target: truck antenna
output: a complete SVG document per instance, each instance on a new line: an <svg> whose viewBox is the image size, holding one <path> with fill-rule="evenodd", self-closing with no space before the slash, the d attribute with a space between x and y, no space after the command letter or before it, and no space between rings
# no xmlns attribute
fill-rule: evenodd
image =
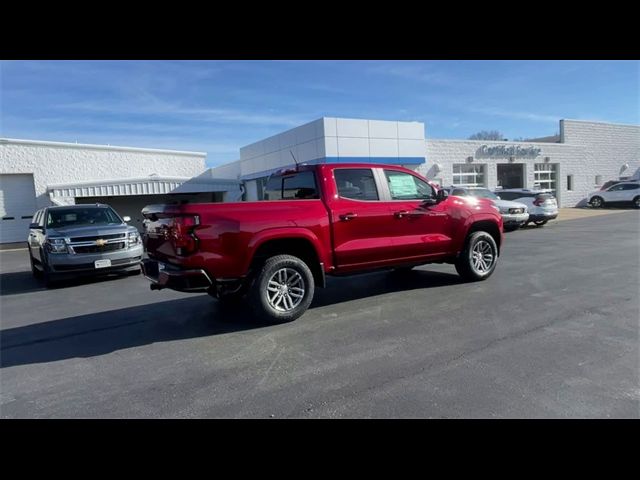
<svg viewBox="0 0 640 480"><path fill-rule="evenodd" d="M298 169L299 165L291 149L290 152L290 153L295 163L296 167L296 172Z"/></svg>

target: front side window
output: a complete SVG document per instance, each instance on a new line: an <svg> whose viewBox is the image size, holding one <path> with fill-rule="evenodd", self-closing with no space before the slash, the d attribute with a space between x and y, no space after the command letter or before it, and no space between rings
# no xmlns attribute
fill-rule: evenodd
<svg viewBox="0 0 640 480"><path fill-rule="evenodd" d="M611 192L616 191L620 191L624 189L624 185L622 184L618 184L613 186L607 190Z"/></svg>
<svg viewBox="0 0 640 480"><path fill-rule="evenodd" d="M357 200L363 200L372 201L379 200L379 197L372 170L370 169L343 169L339 168L334 170L334 175L339 196L342 197Z"/></svg>
<svg viewBox="0 0 640 480"><path fill-rule="evenodd" d="M315 176L313 171L303 171L288 175L284 175L272 176L267 182L264 195L264 200L287 200L310 199L319 199L319 195L315 180Z"/></svg>
<svg viewBox="0 0 640 480"><path fill-rule="evenodd" d="M107 207L101 208L91 208L71 207L62 209L50 210L48 212L46 223L46 228L59 228L71 226L90 225L117 225L123 222L112 209Z"/></svg>
<svg viewBox="0 0 640 480"><path fill-rule="evenodd" d="M465 187L480 187L485 186L485 165L471 164L453 164L453 184Z"/></svg>
<svg viewBox="0 0 640 480"><path fill-rule="evenodd" d="M434 190L429 184L410 174L403 172L389 170L385 170L385 172L392 200L422 200L436 196Z"/></svg>

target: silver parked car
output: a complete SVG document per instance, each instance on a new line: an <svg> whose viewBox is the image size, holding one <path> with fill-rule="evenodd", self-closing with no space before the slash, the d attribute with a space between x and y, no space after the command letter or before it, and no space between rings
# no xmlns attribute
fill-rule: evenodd
<svg viewBox="0 0 640 480"><path fill-rule="evenodd" d="M102 204L46 207L36 212L30 225L28 243L31 266L34 276L43 278L47 286L63 275L80 275L110 273L116 271L139 272L143 249L140 235L135 227L127 225L128 217L121 218L110 206Z"/></svg>
<svg viewBox="0 0 640 480"><path fill-rule="evenodd" d="M503 220L504 230L509 231L515 230L526 224L529 219L529 215L527 205L520 203L506 200L502 200L499 196L495 194L486 188L474 187L464 187L452 186L447 189L451 195L460 196L470 196L490 199L499 210Z"/></svg>

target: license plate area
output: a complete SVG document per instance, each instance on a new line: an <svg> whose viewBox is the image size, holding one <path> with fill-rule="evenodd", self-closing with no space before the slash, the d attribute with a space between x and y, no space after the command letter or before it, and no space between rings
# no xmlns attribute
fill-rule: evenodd
<svg viewBox="0 0 640 480"><path fill-rule="evenodd" d="M96 260L94 263L94 267L97 269L111 267L111 260L109 259L103 259L99 260Z"/></svg>

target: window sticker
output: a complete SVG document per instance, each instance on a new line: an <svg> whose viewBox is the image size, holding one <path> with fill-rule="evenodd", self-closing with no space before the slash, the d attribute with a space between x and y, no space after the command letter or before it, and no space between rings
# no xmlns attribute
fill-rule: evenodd
<svg viewBox="0 0 640 480"><path fill-rule="evenodd" d="M412 176L402 174L404 175L389 175L391 193L393 197L414 197L418 196L418 192L416 183L414 181Z"/></svg>

